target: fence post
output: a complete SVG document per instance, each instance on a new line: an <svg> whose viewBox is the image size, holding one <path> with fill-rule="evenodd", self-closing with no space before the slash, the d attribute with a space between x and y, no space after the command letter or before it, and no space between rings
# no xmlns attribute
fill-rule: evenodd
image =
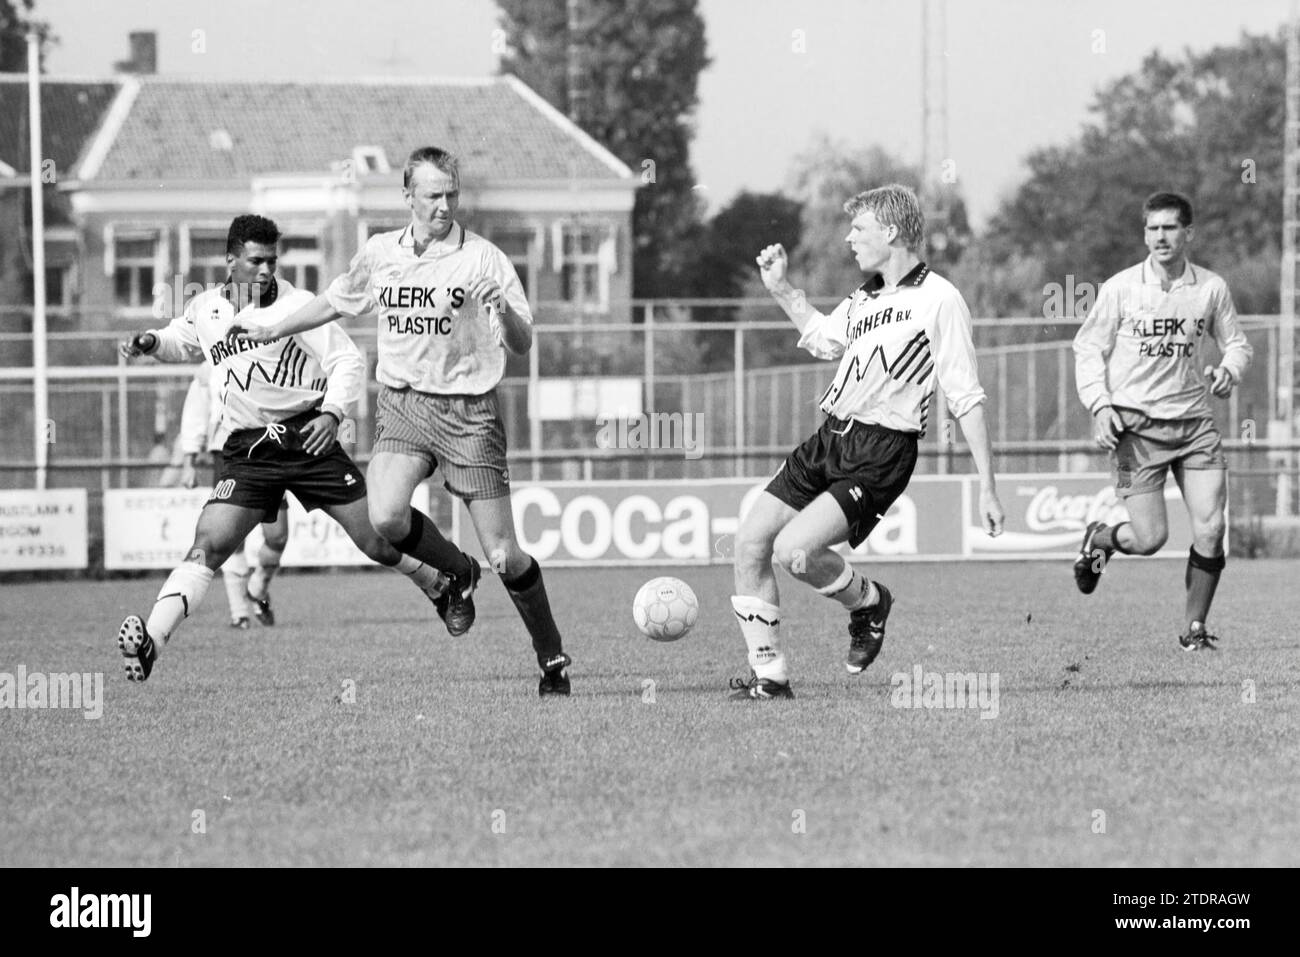
<svg viewBox="0 0 1300 957"><path fill-rule="evenodd" d="M645 331L643 339L644 352L643 363L644 387L644 412L652 414L655 410L655 366L654 355L655 345L654 316L654 303L649 301L644 304L644 325ZM647 477L653 479L655 471L655 461L652 456L648 463Z"/></svg>
<svg viewBox="0 0 1300 957"><path fill-rule="evenodd" d="M744 328L738 324L734 329L733 335L734 339L734 444L737 454L734 467L736 477L744 477L744 458L742 453L744 446L745 400L744 369Z"/></svg>
<svg viewBox="0 0 1300 957"><path fill-rule="evenodd" d="M540 481L540 464L538 454L541 443L541 424L539 402L540 355L542 343L545 335L544 327L535 327L537 337L532 348L529 352L529 371L527 395L526 399L529 419L529 444L531 464L531 481L536 482Z"/></svg>

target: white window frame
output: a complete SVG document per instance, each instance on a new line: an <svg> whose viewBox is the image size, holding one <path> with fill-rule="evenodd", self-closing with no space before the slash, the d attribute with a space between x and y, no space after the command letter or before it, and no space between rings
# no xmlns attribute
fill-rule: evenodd
<svg viewBox="0 0 1300 957"><path fill-rule="evenodd" d="M588 312L608 312L610 297L610 279L616 263L614 240L611 224L578 220L557 220L552 227L552 261L553 271L562 275L566 267L583 268L595 267L595 299L564 297L560 300ZM565 254L565 238L573 237L576 245L580 246L583 235L591 235L595 242L595 251ZM563 296L563 281L561 277L561 295Z"/></svg>
<svg viewBox="0 0 1300 957"><path fill-rule="evenodd" d="M167 283L163 279L170 257L170 232L165 228L154 224L144 225L128 223L107 225L104 230L105 246L105 275L111 282L111 296L115 309L128 314L152 314L156 300L161 293L160 286L166 287ZM134 290L142 301L124 305L118 301L116 275L118 268L124 265L119 259L117 247L118 242L141 241L153 241L153 254L151 263L142 258L129 260L125 265L129 267L152 267L152 287L147 290L140 289Z"/></svg>

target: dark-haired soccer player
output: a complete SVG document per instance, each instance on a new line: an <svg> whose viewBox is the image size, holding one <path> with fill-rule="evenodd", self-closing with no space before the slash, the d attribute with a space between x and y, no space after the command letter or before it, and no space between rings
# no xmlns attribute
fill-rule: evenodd
<svg viewBox="0 0 1300 957"><path fill-rule="evenodd" d="M1194 540L1185 573L1185 627L1178 640L1186 651L1213 650L1218 639L1206 631L1206 620L1225 561L1226 460L1211 412L1208 396L1227 397L1248 366L1254 352L1239 327L1228 286L1218 275L1189 261L1186 254L1194 236L1191 201L1178 193L1162 192L1149 196L1142 208L1148 259L1109 278L1074 341L1078 396L1094 417L1094 441L1113 455L1116 494L1124 500L1131 519L1114 527L1096 521L1087 527L1073 573L1080 591L1092 593L1112 553L1151 555L1167 541L1168 529L1163 487L1171 468L1187 506ZM1206 347L1212 337L1222 354L1217 368L1206 364Z"/></svg>
<svg viewBox="0 0 1300 957"><path fill-rule="evenodd" d="M153 355L165 362L194 361L206 356L223 376L223 427L230 433L222 452L221 473L196 525L194 542L183 563L169 574L146 621L132 614L123 621L116 637L129 681L146 681L163 646L205 597L216 571L258 523L274 519L286 491L292 491L306 509L324 509L370 559L405 573L433 601L440 596L446 580L432 567L393 548L369 523L365 477L336 441L339 424L359 400L365 379L364 359L354 343L336 323L307 333L275 338L264 344L227 342L226 333L236 317L248 327L273 322L311 301L311 295L275 278L279 230L271 220L246 214L233 220L228 235L229 278L222 287L197 296L167 327L138 334L118 347L124 356Z"/></svg>
<svg viewBox="0 0 1300 957"><path fill-rule="evenodd" d="M372 236L342 275L311 303L275 325L238 333L256 341L316 327L337 318L375 312L378 318L378 423L370 466L371 518L376 528L400 550L420 557L453 576L446 619L471 622L474 614L470 600L480 573L479 565L444 539L430 520L409 505L414 488L440 466L447 489L466 502L485 555L501 579L528 630L541 672L539 695L570 694L569 657L563 650L538 563L521 549L516 539L506 460L506 438L495 391L505 369L505 353L525 354L532 345L532 318L524 290L506 254L455 221L460 192L457 157L433 146L411 152L403 172L403 194L412 218L404 229Z"/></svg>
<svg viewBox="0 0 1300 957"><path fill-rule="evenodd" d="M813 309L786 278L787 256L780 244L768 246L756 257L764 284L800 332L799 345L820 359L839 359L838 371L819 403L828 416L818 431L792 452L743 521L736 539L734 611L749 650L750 680L733 679L734 700L792 698L786 659L779 642L780 608L772 557L789 573L841 605L849 614L848 673L860 674L880 653L893 600L890 590L859 573L831 548L847 540L853 547L863 542L909 481L936 387L941 389L969 444L980 481L979 510L987 533L1000 534L1004 514L996 493L991 448L983 412L984 392L978 380L969 311L956 288L920 261L917 252L924 234L924 220L917 196L907 187L892 185L857 194L843 205L852 222L846 238L862 271L873 277L844 299L829 317Z"/></svg>

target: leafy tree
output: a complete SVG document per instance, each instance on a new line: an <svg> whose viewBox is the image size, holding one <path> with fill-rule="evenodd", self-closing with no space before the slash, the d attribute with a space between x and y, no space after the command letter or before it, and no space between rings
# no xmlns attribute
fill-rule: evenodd
<svg viewBox="0 0 1300 957"><path fill-rule="evenodd" d="M790 253L800 246L802 205L779 193L762 194L743 191L698 230L689 244L693 249L692 261L685 269L681 295L696 297L737 298L743 296L746 283L753 273L758 252L766 245L780 241Z"/></svg>
<svg viewBox="0 0 1300 957"><path fill-rule="evenodd" d="M644 179L632 214L635 243L633 291L637 297L680 295L677 283L688 263L682 237L690 235L700 222L700 206L691 190L695 183L689 161L690 117L697 103L698 74L708 65L703 21L695 0L578 0L576 42L583 81L579 88L579 125ZM502 71L516 75L564 113L569 112L567 50L570 39L566 3L537 3L532 0L498 0L510 52L502 60Z"/></svg>
<svg viewBox="0 0 1300 957"><path fill-rule="evenodd" d="M1097 283L1143 256L1140 206L1149 193L1173 189L1191 197L1196 212L1196 236L1191 258L1225 275L1241 312L1275 312L1279 304L1275 264L1279 262L1283 202L1284 44L1280 37L1243 35L1238 44L1170 60L1153 51L1136 72L1114 81L1099 92L1081 134L1072 142L1035 151L1027 159L1029 178L995 215L983 240L993 263L1039 261L1037 312L1042 305L1041 290L1046 283Z"/></svg>
<svg viewBox="0 0 1300 957"><path fill-rule="evenodd" d="M34 0L0 0L0 72L27 72L27 51L26 34L34 28L39 37L42 56L47 45L55 40L48 23L33 19Z"/></svg>

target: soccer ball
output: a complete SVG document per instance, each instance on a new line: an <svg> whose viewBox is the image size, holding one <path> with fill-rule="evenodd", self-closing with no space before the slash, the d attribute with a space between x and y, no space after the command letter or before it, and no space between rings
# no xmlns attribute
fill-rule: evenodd
<svg viewBox="0 0 1300 957"><path fill-rule="evenodd" d="M691 588L683 581L670 577L660 577L648 581L640 588L633 602L633 617L638 628L648 637L657 641L674 641L684 636L696 622L699 609L697 598Z"/></svg>

